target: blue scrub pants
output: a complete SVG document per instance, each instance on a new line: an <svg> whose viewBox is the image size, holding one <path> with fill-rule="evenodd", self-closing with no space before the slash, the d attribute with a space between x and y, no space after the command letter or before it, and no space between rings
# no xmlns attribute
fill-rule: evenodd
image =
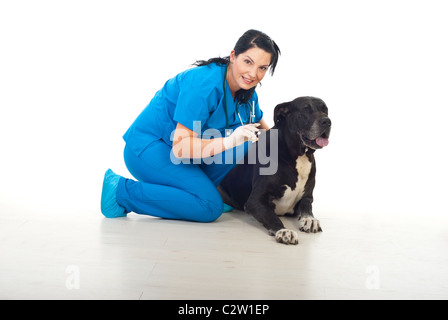
<svg viewBox="0 0 448 320"><path fill-rule="evenodd" d="M217 187L231 169L243 158L249 147L249 143L221 154L223 164L193 164L191 159L189 164L182 163L176 164L171 160L170 153L172 148L161 139L152 143L144 152L137 156L128 146L125 147L124 154L125 163L129 171L138 181L130 179L121 178L117 190L117 203L130 212L164 218L202 222L211 222L219 218L223 211L223 202ZM232 158L231 164L225 164L224 160L226 156Z"/></svg>

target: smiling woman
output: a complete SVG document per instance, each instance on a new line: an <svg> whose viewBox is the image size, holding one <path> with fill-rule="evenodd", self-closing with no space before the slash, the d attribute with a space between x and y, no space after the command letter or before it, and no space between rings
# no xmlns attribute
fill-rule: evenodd
<svg viewBox="0 0 448 320"><path fill-rule="evenodd" d="M124 155L126 166L137 181L118 176L109 169L105 174L101 204L102 213L109 218L122 217L131 212L164 218L208 222L216 220L223 213L223 202L216 188L224 178L243 157L248 150L249 143L258 140L257 134L259 129L269 129L263 118L255 89L270 68L273 75L281 52L275 42L267 35L257 30L248 30L238 41L228 57L195 62L196 67L183 72L166 82L124 135L126 143ZM224 161L208 162L209 158L216 155L220 155L216 159Z"/></svg>

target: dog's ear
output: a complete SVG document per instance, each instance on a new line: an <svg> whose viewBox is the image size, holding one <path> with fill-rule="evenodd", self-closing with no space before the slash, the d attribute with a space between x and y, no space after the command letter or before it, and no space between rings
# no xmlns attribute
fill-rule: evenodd
<svg viewBox="0 0 448 320"><path fill-rule="evenodd" d="M276 106L274 112L274 122L276 126L278 124L286 118L290 111L290 102L285 102L287 103L283 103Z"/></svg>

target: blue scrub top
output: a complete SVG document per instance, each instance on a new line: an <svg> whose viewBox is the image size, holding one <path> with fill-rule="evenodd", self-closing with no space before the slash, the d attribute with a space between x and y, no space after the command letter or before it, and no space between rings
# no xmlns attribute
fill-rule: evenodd
<svg viewBox="0 0 448 320"><path fill-rule="evenodd" d="M200 134L200 138L205 139L221 137L225 137L226 121L223 86L226 67L214 63L206 66L196 67L188 70L167 81L162 89L156 93L153 99L132 124L123 137L127 144L138 156L154 141L162 139L172 147L172 139L174 135L174 131L178 123ZM256 91L247 104L238 105L238 109L244 124L248 124L250 119L250 108L255 101L255 122L261 121L264 113L260 110ZM225 81L226 85L227 106L230 129L236 129L241 123L236 111L237 101L234 101L227 81Z"/></svg>

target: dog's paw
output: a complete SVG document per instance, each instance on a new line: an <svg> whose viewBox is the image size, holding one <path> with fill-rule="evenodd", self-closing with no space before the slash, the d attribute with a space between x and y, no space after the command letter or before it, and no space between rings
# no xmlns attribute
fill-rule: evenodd
<svg viewBox="0 0 448 320"><path fill-rule="evenodd" d="M318 220L311 216L306 216L304 217L300 216L299 219L299 230L303 232L309 233L313 233L322 232L322 229L321 229L319 220Z"/></svg>
<svg viewBox="0 0 448 320"><path fill-rule="evenodd" d="M276 241L280 243L297 245L299 243L298 240L298 236L297 232L287 229L281 229L275 233L275 237Z"/></svg>

